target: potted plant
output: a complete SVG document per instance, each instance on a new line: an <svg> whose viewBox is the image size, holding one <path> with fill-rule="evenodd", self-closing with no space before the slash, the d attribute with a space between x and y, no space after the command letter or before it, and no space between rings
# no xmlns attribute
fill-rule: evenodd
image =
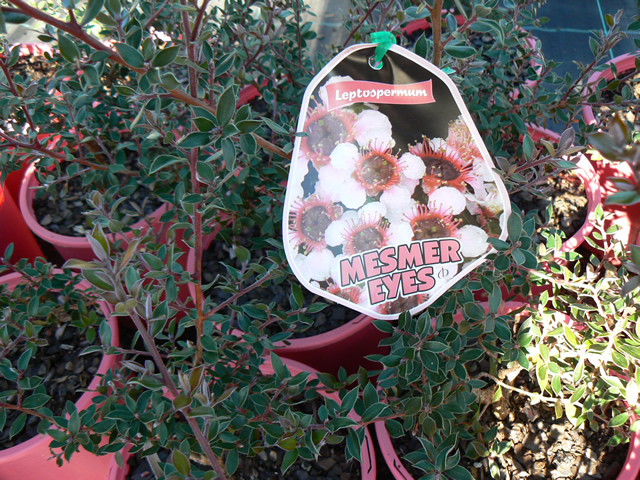
<svg viewBox="0 0 640 480"><path fill-rule="evenodd" d="M426 473L465 476L461 452L496 462L510 448L479 420L494 396L480 395L478 390L497 392L492 376L503 383L510 368L522 368L535 377L535 349L543 340L557 342L564 330L533 338L537 308L526 307L530 317L502 314L503 286L542 307L540 318L562 305L566 315L577 317L583 290L593 292L582 277L603 283L593 302L606 302L609 314L616 287L608 291L610 266L617 267L616 282L630 281L627 258L619 246L616 261L563 255L563 262L548 254L537 237L535 216L518 212L499 220L509 233L506 240L489 239L494 249L485 265L459 282L416 319L404 313L400 321L377 323L389 352L369 357L385 367L311 375L292 372L272 349L291 332L292 318L302 315L299 289L292 287L274 307L272 297L250 298L252 290L281 283L289 274L280 238L283 192L301 97L316 67L305 53L313 34L300 17L306 8L295 2L233 2L234 8L210 7L207 2L181 4L92 0L84 4L66 3L35 8L22 0L7 0L11 8L42 23L41 37L59 50L64 61L54 79L62 96L52 98L44 89L16 76L16 91L3 91L11 118L32 116L5 139L16 151L37 156L41 178L74 175L86 167L86 183L101 175L127 175L150 187L151 195L172 206L153 232L123 226L117 206L131 194L116 181L109 193L86 193L95 222L85 234L94 254L88 259L70 258L65 266L79 270L118 317L129 318L135 326L120 349L122 364L99 388L111 388L113 393L81 419L107 443L94 445L97 453L115 452L120 463L125 449L151 458L161 449L169 449L171 457L158 463L164 477L228 478L236 469L241 455L256 456L274 445L283 456L280 470L288 470L296 458L314 458L322 446L344 438L349 456L361 460L366 426L384 420L395 434L409 429L425 440L422 451L411 457ZM497 0L470 2L455 1L469 21L469 29L434 36L433 44L418 42L417 51L452 74L493 157L502 157L497 169L512 191L537 185L535 181L564 169L564 156L576 153L570 133L538 150L526 126L557 122L566 130L576 122L583 80L621 36L618 17L611 17L611 27L594 48L597 60L574 79L562 79L553 73L554 62L540 58L540 70L527 63L514 65L536 84L515 89L508 71L515 24L538 23L533 3L498 5ZM219 235L241 260L240 268L228 263L214 287L228 295L226 299L204 294L202 263L205 239L220 224ZM128 143L164 149L159 155L140 155L138 176L115 160L103 171L94 160L105 152L99 145L127 131ZM376 2L364 17L347 19L350 39L363 40L389 17L401 24L400 2ZM240 88L258 83L271 112L261 117L248 105L238 107ZM467 40L470 29L491 31L498 40L482 56ZM606 423L628 422L620 405L600 404L599 414ZM325 396L312 414L295 410L302 398L318 398L325 392L337 391L340 402ZM555 286L573 281L576 291L565 296L562 289L536 295L532 287L545 283ZM475 215L480 218L493 205L488 191ZM549 251L562 243L561 237L547 230ZM183 247L193 252L193 269L185 269ZM253 246L238 248L237 236L249 235ZM180 298L179 289L193 285L190 302ZM487 299L487 312L473 298L482 291ZM18 171L19 161L3 162L4 171ZM280 334L264 329L265 323L281 323ZM72 162L72 172L54 169L62 162ZM55 139L53 145L37 139L42 132ZM558 395L552 381L544 396ZM438 0L429 9L439 13L444 5ZM376 375L382 396L370 380ZM275 373L264 373L268 359ZM633 282L623 293L633 294ZM633 324L632 310L624 318ZM452 320L462 310L462 322ZM579 336L590 346L593 338Z"/></svg>
<svg viewBox="0 0 640 480"><path fill-rule="evenodd" d="M114 319L107 320L111 310L90 292L89 285L67 270L61 271L39 261L31 266L23 259L15 266L4 260L0 280L2 310L2 361L3 380L0 406L3 428L0 464L7 479L43 476L54 478L81 476L85 478L107 479L107 467L114 455L96 457L101 439L80 418L95 409L105 397L98 387L102 377L108 377L117 360L116 355L106 353L118 345L118 324ZM14 272L17 265L22 272Z"/></svg>

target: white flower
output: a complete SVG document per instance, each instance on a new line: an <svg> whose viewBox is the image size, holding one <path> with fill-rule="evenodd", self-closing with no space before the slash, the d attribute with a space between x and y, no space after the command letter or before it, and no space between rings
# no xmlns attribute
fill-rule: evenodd
<svg viewBox="0 0 640 480"><path fill-rule="evenodd" d="M357 209L365 203L367 198L367 194L365 189L358 181L353 178L349 177L341 184L339 197L341 202L349 209Z"/></svg>
<svg viewBox="0 0 640 480"><path fill-rule="evenodd" d="M482 229L476 226L470 225L466 225L458 230L458 237L460 241L461 248L461 252L464 258L477 257L485 253L489 247L489 245L487 241L488 237L487 233Z"/></svg>
<svg viewBox="0 0 640 480"><path fill-rule="evenodd" d="M441 187L429 194L428 206L430 210L441 209L446 212L455 215L460 214L466 207L466 197L454 187L448 187Z"/></svg>
<svg viewBox="0 0 640 480"><path fill-rule="evenodd" d="M361 207L358 211L358 216L361 218L365 216L383 217L386 216L387 210L386 205L380 202L370 202Z"/></svg>
<svg viewBox="0 0 640 480"><path fill-rule="evenodd" d="M344 241L344 233L349 224L347 219L342 218L335 221L330 224L325 231L325 240L328 246L335 247L341 245Z"/></svg>
<svg viewBox="0 0 640 480"><path fill-rule="evenodd" d="M402 155L399 159L405 166L404 170L402 171L402 175L410 179L415 180L419 180L423 177L426 172L426 167L424 163L420 157L411 153L407 152Z"/></svg>
<svg viewBox="0 0 640 480"><path fill-rule="evenodd" d="M327 197L334 202L340 202L340 195L343 190L343 184L348 177L341 171L335 168L330 164L319 168L318 173L318 181L316 185L316 193L321 196Z"/></svg>
<svg viewBox="0 0 640 480"><path fill-rule="evenodd" d="M339 170L346 175L351 174L355 168L356 163L360 157L359 151L356 145L348 143L341 143L336 146L330 155L331 160L331 164L335 169Z"/></svg>
<svg viewBox="0 0 640 480"><path fill-rule="evenodd" d="M406 245L412 242L414 234L413 230L408 222L402 221L390 223L389 231L390 235L390 244L395 245Z"/></svg>
<svg viewBox="0 0 640 480"><path fill-rule="evenodd" d="M309 281L312 280L323 281L330 277L331 267L335 257L332 252L326 249L311 251L307 256L301 255L297 255L294 259L303 277Z"/></svg>
<svg viewBox="0 0 640 480"><path fill-rule="evenodd" d="M411 198L412 192L403 186L401 184L390 188L382 193L380 200L387 208L386 218L391 222L401 221L405 213L409 212L415 203L415 201Z"/></svg>
<svg viewBox="0 0 640 480"><path fill-rule="evenodd" d="M325 87L329 84L346 81L353 81L353 78L349 76L336 76L330 78L318 91L320 97L323 105L327 106L329 104L327 91Z"/></svg>
<svg viewBox="0 0 640 480"><path fill-rule="evenodd" d="M386 147L391 147L395 146L395 141L392 137L392 127L388 118L380 112L375 110L363 110L358 116L355 125L356 134L355 137L360 146L366 148L372 143L381 148Z"/></svg>

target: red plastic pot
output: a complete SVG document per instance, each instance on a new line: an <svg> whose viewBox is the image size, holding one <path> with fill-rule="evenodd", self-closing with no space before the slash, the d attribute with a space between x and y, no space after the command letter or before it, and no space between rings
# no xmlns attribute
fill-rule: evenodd
<svg viewBox="0 0 640 480"><path fill-rule="evenodd" d="M32 203L36 192L35 188L40 185L35 176L35 164L30 164L27 170L21 184L19 206L23 217L27 225L35 235L53 245L63 258L65 260L73 258L89 261L96 258L92 249L86 237L75 237L57 234L40 225L35 215ZM153 223L154 230L159 231L161 223L159 221L160 216L167 210L167 205L164 204L149 216ZM132 228L147 229L148 225L146 221L140 220L132 225ZM123 235L109 235L110 240L114 242L118 239L122 239ZM132 233L127 233L123 236L128 239L132 238Z"/></svg>
<svg viewBox="0 0 640 480"><path fill-rule="evenodd" d="M563 242L559 253L573 251L584 242L585 238L593 231L595 219L595 209L601 203L600 180L598 174L586 156L580 154L579 159L576 163L578 168L571 171L583 181L585 188L585 193L588 200L587 217L582 227L571 237ZM557 142L560 138L558 134L549 130L533 125L527 125L528 131L534 141L545 139Z"/></svg>
<svg viewBox="0 0 640 480"><path fill-rule="evenodd" d="M613 234L613 238L620 241L625 244L629 244L634 242L640 232L640 204L628 205L607 205L605 202L607 197L617 191L617 190L610 178L619 178L634 179L632 168L627 162L611 162L604 160L600 160L596 161L591 158L591 163L598 174L603 204L603 209L605 213L609 218L605 220L605 230L614 225L618 226L618 231ZM602 244L601 240L597 243Z"/></svg>
<svg viewBox="0 0 640 480"><path fill-rule="evenodd" d="M640 52L630 53L619 56L606 63L605 65L615 65L618 74L627 71L636 69L635 64L636 58L640 57ZM608 82L614 79L614 75L610 66L606 70L595 72L588 78L587 83L586 95L589 96L595 91L595 87L603 78ZM583 114L585 121L588 125L594 125L598 124L593 108L588 104L583 107Z"/></svg>
<svg viewBox="0 0 640 480"><path fill-rule="evenodd" d="M54 460L49 460L51 456L49 445L52 439L45 435L40 435L13 447L0 451L0 476L3 480L62 479L103 480L109 478L114 469L114 454L103 456L97 456L87 451L82 449L74 454L69 462L65 461L62 467L58 467ZM95 377L88 387L87 392L83 393L75 404L79 412L92 405L92 400L97 394L95 390L100 381L99 376L104 374L116 365L117 355L104 355L100 363ZM118 322L113 318L109 318L110 310L104 302L98 302L99 306L108 323L112 333L112 345L118 346ZM12 289L20 283L22 279L21 274L13 273L0 277L0 283L6 283ZM89 284L83 281L78 284L77 288L89 288Z"/></svg>
<svg viewBox="0 0 640 480"><path fill-rule="evenodd" d="M367 428L365 428L365 439L361 451L361 480L376 480L377 472L375 452L372 438ZM310 372L310 379L316 378L318 372L309 366L293 360L282 358L283 362L289 369L293 376L303 372ZM128 449L125 449L124 458L124 466L121 468L117 467L114 459L111 464L116 466L114 469L110 469L109 473L108 480L125 480L129 470L129 466L126 462L129 456ZM266 375L273 375L274 371L272 365L268 356L265 359L265 363L261 366L260 371ZM335 401L340 405L341 401L337 392L330 392L318 391L324 396ZM359 421L360 417L352 411L348 416L354 420Z"/></svg>
<svg viewBox="0 0 640 480"><path fill-rule="evenodd" d="M274 350L278 355L310 366L320 371L336 374L340 367L344 367L349 373L356 372L360 366L375 368L379 366L363 357L376 353L384 353L384 349L378 346L379 341L388 335L381 332L372 324L373 318L360 313L356 317L340 327L325 333L305 338L290 339L276 343ZM187 261L187 268L189 272L195 272L195 256L193 250L189 250ZM214 232L203 240L204 249L208 248L218 232ZM191 296L195 300L195 286L190 283L189 288ZM235 335L242 335L241 331L234 331Z"/></svg>
<svg viewBox="0 0 640 480"><path fill-rule="evenodd" d="M32 262L38 257L43 257L42 252L35 239L31 231L25 222L13 198L4 186L0 186L0 225L3 225L0 229L0 256L4 256L4 253L9 244L13 243L14 247L14 252L10 260L14 262L21 258L27 258Z"/></svg>

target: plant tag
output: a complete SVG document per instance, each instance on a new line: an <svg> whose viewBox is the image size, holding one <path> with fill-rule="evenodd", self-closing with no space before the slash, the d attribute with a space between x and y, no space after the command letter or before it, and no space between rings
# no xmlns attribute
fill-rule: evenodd
<svg viewBox="0 0 640 480"><path fill-rule="evenodd" d="M288 260L299 281L312 292L378 319L395 319L406 310L415 313L425 308L482 262L492 250L487 237L506 238L506 221L510 212L509 199L503 183L493 171L494 165L459 93L449 77L424 59L403 48L394 45L384 54L381 64L374 65L375 44L359 44L346 49L329 63L312 81L305 93L293 153L284 209L284 244Z"/></svg>

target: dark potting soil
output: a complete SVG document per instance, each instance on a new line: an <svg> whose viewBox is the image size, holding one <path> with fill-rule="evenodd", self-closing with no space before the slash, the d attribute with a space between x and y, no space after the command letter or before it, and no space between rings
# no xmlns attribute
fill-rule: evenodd
<svg viewBox="0 0 640 480"><path fill-rule="evenodd" d="M562 231L566 240L574 235L582 226L586 220L588 204L584 184L580 178L570 172L561 172L555 176L547 178L544 184L549 192L548 198L541 198L523 190L511 195L511 200L524 212L537 211L541 221L542 228ZM547 216L546 212L549 205L551 206L551 215Z"/></svg>
<svg viewBox="0 0 640 480"><path fill-rule="evenodd" d="M85 213L91 209L85 199L91 191L101 189L94 183L83 185L82 175L77 175L66 181L57 181L53 187L55 192L43 190L36 193L33 202L34 213L40 225L57 234L75 237L84 237L86 231L90 231L92 227ZM130 214L135 219L139 219L140 215L134 205L139 206L145 215L149 215L160 207L163 202L155 196L147 186L138 184L134 191L127 195L127 199L119 205L118 210L121 219ZM130 157L125 165L128 169L137 170L135 158Z"/></svg>
<svg viewBox="0 0 640 480"><path fill-rule="evenodd" d="M31 359L24 376L29 377L37 376L43 379L43 384L47 392L52 397L45 406L57 414L63 413L67 401L76 402L82 394L82 390L87 388L97 372L102 356L99 352L80 356L81 351L90 345L84 334L80 334L76 328L64 323L58 326L43 327L38 337L46 340L49 345L39 348L37 357ZM10 439L10 427L21 413L15 410L7 410L7 425L0 435L0 450L12 447L30 439L37 435L37 427L41 420L37 417L29 416L23 429L19 434ZM14 366L25 348L13 350L7 357ZM4 378L0 376L0 391L11 390L15 388L15 384L7 382ZM14 403L16 399L10 397L4 401Z"/></svg>
<svg viewBox="0 0 640 480"><path fill-rule="evenodd" d="M344 451L344 442L337 445L325 445L320 450L321 454L317 462L313 462L305 460L299 460L290 467L284 475L281 474L280 467L285 453L282 449L275 447L266 449L256 456L249 458L241 458L238 468L233 476L233 480L271 480L275 479L294 480L349 480L361 478L360 464L355 461L347 462ZM137 454L131 456L128 461L129 471L126 480L151 480L155 478L146 459ZM159 452L161 461L166 461L167 455L166 450Z"/></svg>
<svg viewBox="0 0 640 480"><path fill-rule="evenodd" d="M358 313L351 309L323 298L308 291L301 286L304 299L304 307L308 307L318 302L325 303L329 305L320 312L305 315L312 319L312 325L303 331L295 331L291 338L304 338L327 332L339 327L356 317ZM203 253L202 272L204 285L213 281L217 275L227 275L227 270L223 264L227 264L238 270L242 270L242 265L229 246L214 239L209 246ZM291 272L285 281L277 284L272 282L266 287L257 288L240 297L239 304L246 304L252 301L269 304L274 301L276 305L290 305L289 299L292 289L292 283L297 281ZM259 238L259 233L255 230L248 230L235 237L236 244L249 249L251 253L251 262L256 262L259 258L267 256L267 248L252 248L252 238ZM215 285L205 292L215 303L220 303L230 298L232 294L225 292ZM256 277L252 276L250 281L243 283L246 288ZM274 326L274 330L278 328Z"/></svg>
<svg viewBox="0 0 640 480"><path fill-rule="evenodd" d="M575 429L565 416L556 419L554 406L546 403L533 403L531 397L508 389L502 389L504 397L490 404L478 421L487 429L498 426L497 441L512 442L512 447L497 459L501 479L525 478L531 480L565 479L569 480L611 480L616 479L625 461L628 449L628 443L612 447L606 446L612 432L600 426L599 431L594 431L585 424L583 428ZM464 456L460 463L471 472L473 478L492 478L489 471L487 459L471 460ZM535 388L528 372L523 371L511 382L516 387L529 391ZM487 398L492 398L494 393L490 392Z"/></svg>
<svg viewBox="0 0 640 480"><path fill-rule="evenodd" d="M320 449L320 455L317 461L310 461L299 458L282 476L280 468L285 454L284 450L278 447L269 447L252 457L240 456L238 468L232 476L232 480L271 480L276 478L286 480L349 480L362 478L360 464L356 461L347 461L345 453L345 441L335 445L324 444ZM139 453L131 456L127 463L131 467L125 480L150 480L154 478L148 463ZM307 414L311 414L323 405L323 401L316 399L305 403L295 408ZM167 450L159 450L158 455L161 462L167 461ZM202 470L207 470L207 466L203 466Z"/></svg>

